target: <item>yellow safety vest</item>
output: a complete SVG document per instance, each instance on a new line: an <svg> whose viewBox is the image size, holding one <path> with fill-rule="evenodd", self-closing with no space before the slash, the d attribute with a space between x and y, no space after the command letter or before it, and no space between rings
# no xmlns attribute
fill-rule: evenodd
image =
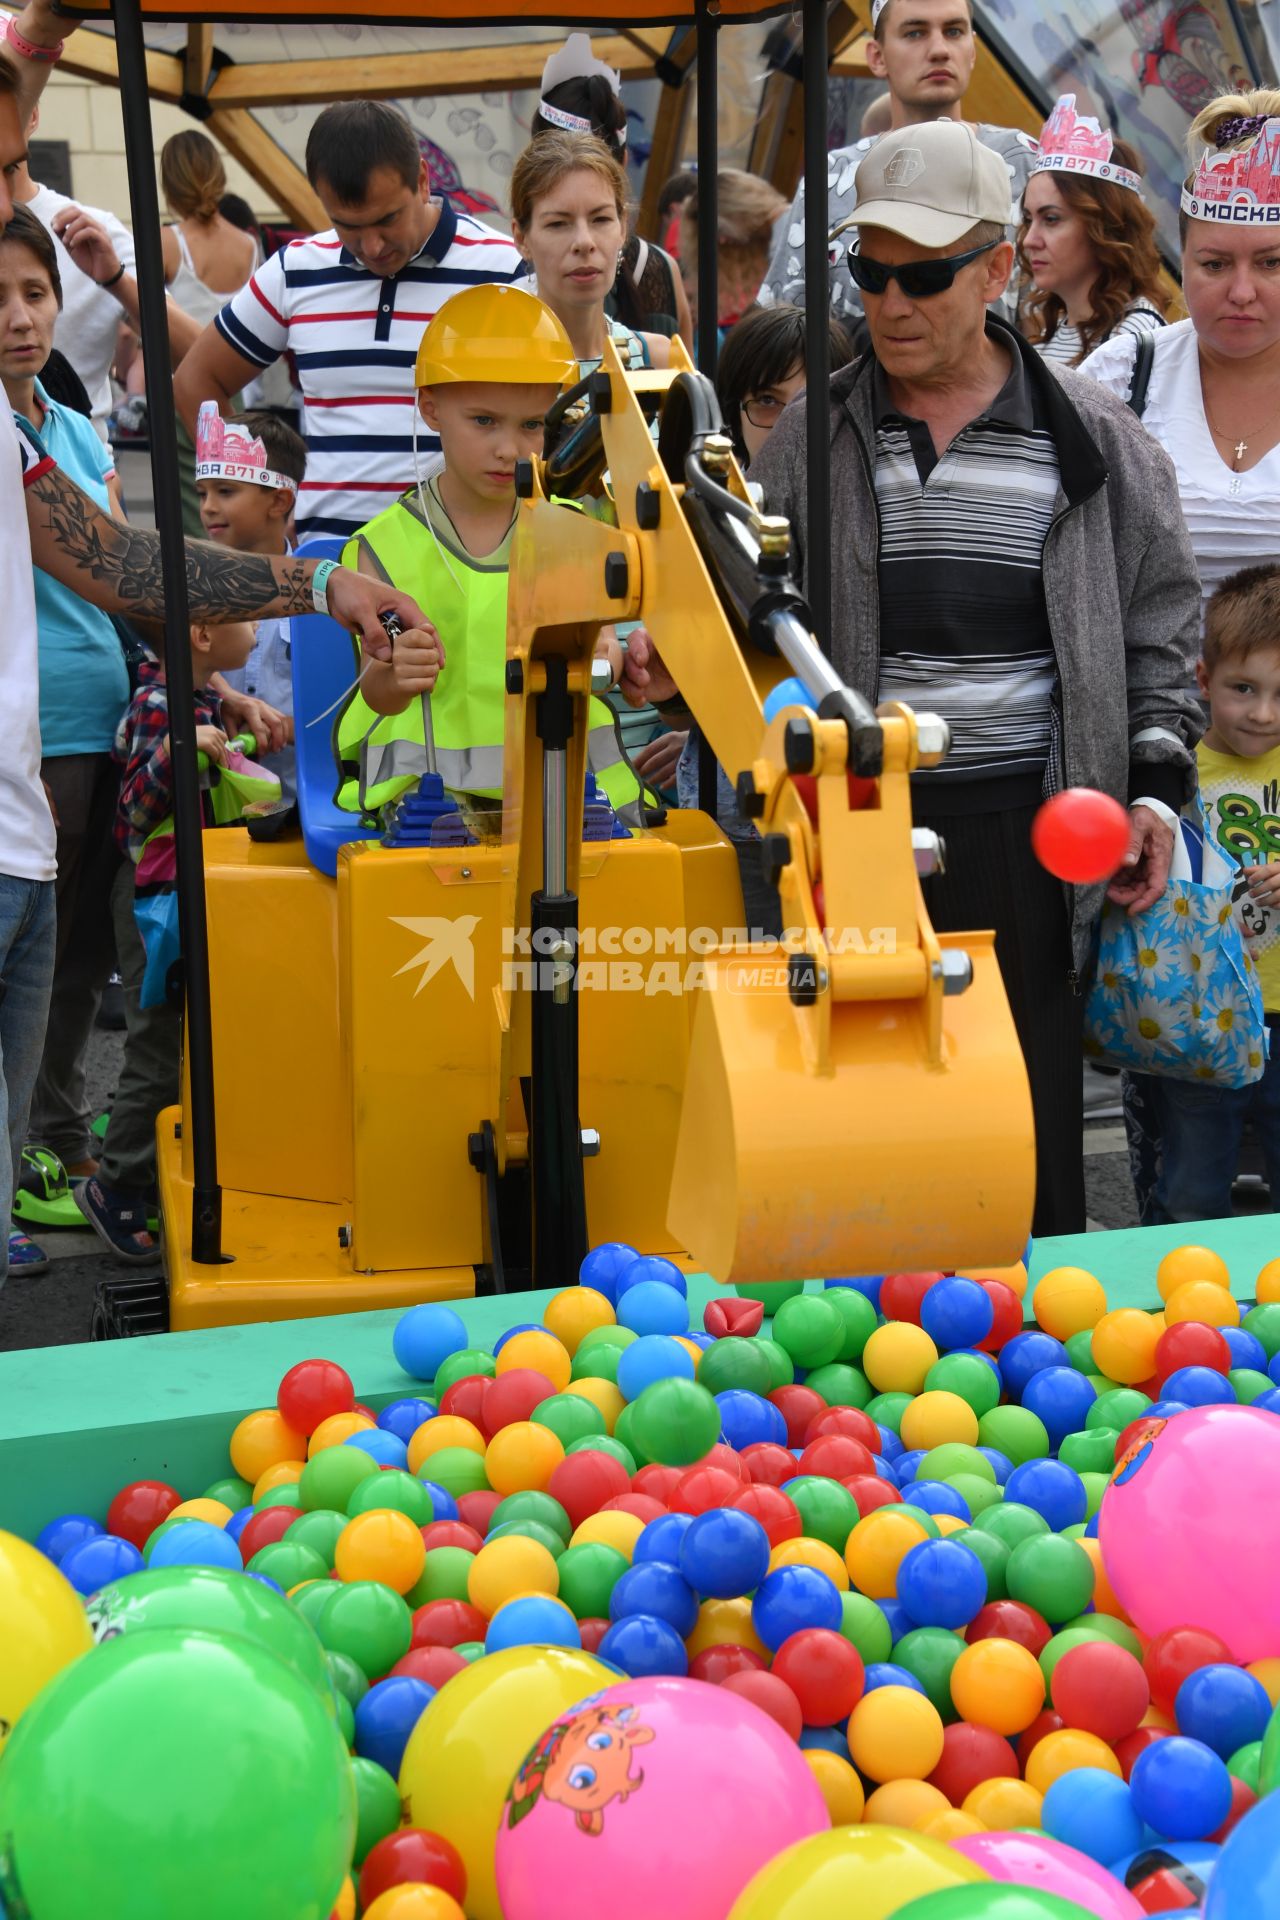
<svg viewBox="0 0 1280 1920"><path fill-rule="evenodd" d="M344 549L343 563L356 568L363 550L373 558L383 577L419 602L441 636L446 658L430 701L437 767L446 788L457 793L499 798L502 794L508 567L478 563L450 546L447 557L423 519L415 496L410 492L358 531ZM400 716L377 715L357 689L340 715L335 730L335 747L341 772L337 803L354 812L373 813L417 783L427 770L421 704L416 699ZM629 826L639 825L639 783L623 753L613 712L601 699L592 698L587 763L613 807Z"/></svg>

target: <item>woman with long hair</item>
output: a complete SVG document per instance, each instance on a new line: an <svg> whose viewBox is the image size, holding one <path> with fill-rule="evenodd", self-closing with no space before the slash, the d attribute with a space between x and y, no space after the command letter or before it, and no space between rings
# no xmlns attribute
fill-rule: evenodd
<svg viewBox="0 0 1280 1920"><path fill-rule="evenodd" d="M215 317L229 297L243 288L260 257L256 237L230 222L219 209L228 187L222 160L212 141L196 128L173 135L162 147L160 159L161 181L165 201L176 222L161 229L166 281L173 299L204 326Z"/></svg>
<svg viewBox="0 0 1280 1920"><path fill-rule="evenodd" d="M739 169L722 169L717 176L717 321L722 337L754 305L765 277L779 220L787 213L787 202L765 178ZM680 228L680 256L687 287L695 290L691 303L696 321L696 295L698 272L699 196L696 189L684 204Z"/></svg>
<svg viewBox="0 0 1280 1920"><path fill-rule="evenodd" d="M1124 141L1114 140L1096 121L1076 115L1074 95L1061 98L1041 135L1040 157L1025 192L1018 242L1019 265L1028 291L1020 315L1024 334L1046 359L1073 366L1116 333L1136 335L1162 327L1169 301L1162 285L1154 217L1142 197L1141 159Z"/></svg>

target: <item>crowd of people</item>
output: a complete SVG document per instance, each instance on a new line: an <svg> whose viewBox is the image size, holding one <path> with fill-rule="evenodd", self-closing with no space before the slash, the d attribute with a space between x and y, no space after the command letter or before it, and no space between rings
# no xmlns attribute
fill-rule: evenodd
<svg viewBox="0 0 1280 1920"><path fill-rule="evenodd" d="M663 190L659 244L632 231L619 79L577 34L548 63L529 143L511 172L508 234L465 213L434 188L415 133L394 105L358 101L325 109L308 137L306 171L330 225L273 248L232 198L213 142L193 128L165 145L163 260L185 483L194 711L170 713L159 627L163 604L157 536L129 525L108 437L113 371L138 392L127 328L139 316L133 240L121 222L32 181L26 155L66 15L29 0L0 49L0 457L3 583L14 637L0 660L11 747L0 768L0 1223L7 1224L28 1142L60 1160L85 1218L122 1263L154 1263L154 1118L178 1091L180 1028L153 946L173 882L172 727L205 754L209 819L236 818L236 734L255 736L260 782L293 799L291 615L325 610L359 633L367 659L334 731L338 804L372 818L427 768L423 694L430 694L437 767L468 812L501 801L506 594L518 461L541 450L552 403L614 348L631 368L667 366L677 337L691 346L699 296L717 299L720 406L739 459L769 510L789 518L802 577L807 534L806 408L829 414L833 664L860 693L940 712L953 737L945 764L914 777L916 819L946 838L949 870L930 881L929 911L940 930L991 927L1031 1082L1037 1145L1036 1234L1083 1229L1082 1004L1103 896L1137 916L1164 896L1182 812L1202 806L1211 833L1248 803L1262 825L1244 869L1249 938L1273 1032L1280 1012L1280 569L1270 545L1280 494L1280 93L1221 98L1194 122L1182 220L1182 321L1160 257L1139 154L1064 96L1037 139L960 117L977 52L969 0L874 0L870 67L885 87L856 145L830 153L825 187L832 244L829 391L805 391L804 182L791 208L766 180L728 169L717 179L718 284L697 288L698 175L682 171ZM1254 1124L1280 1206L1280 1055L1244 1089L1133 1075L1128 1094L1145 1221L1228 1213L1242 1127ZM593 703L589 764L623 822L641 827L646 796L697 802L697 726L663 660L661 631L604 627L598 643L615 691ZM1085 785L1128 808L1131 840L1110 885L1064 887L1032 857L1030 824L1045 796ZM92 1132L84 1062L98 1002L113 965L125 987L126 1054L104 1139ZM777 933L778 911L724 767L716 809L741 858L748 926ZM39 1268L42 1250L14 1223L0 1267Z"/></svg>

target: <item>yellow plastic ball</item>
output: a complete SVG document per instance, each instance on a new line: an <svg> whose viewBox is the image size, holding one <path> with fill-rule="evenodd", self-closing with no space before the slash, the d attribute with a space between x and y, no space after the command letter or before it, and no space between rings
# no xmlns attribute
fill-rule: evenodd
<svg viewBox="0 0 1280 1920"><path fill-rule="evenodd" d="M971 1644L960 1656L951 1670L951 1691L953 1704L962 1719L989 1728L1008 1737L1018 1735L1033 1723L1045 1704L1045 1679L1039 1663L1029 1650L1013 1641L990 1637Z"/></svg>
<svg viewBox="0 0 1280 1920"><path fill-rule="evenodd" d="M613 1382L599 1378L585 1378L569 1385L565 1390L567 1394L582 1397L596 1407L605 1420L607 1433L612 1435L618 1418L626 1403L622 1393Z"/></svg>
<svg viewBox="0 0 1280 1920"><path fill-rule="evenodd" d="M923 1904L923 1897L949 1888L990 1881L985 1870L945 1843L918 1832L879 1825L853 1825L822 1832L786 1849L756 1875L731 1909L727 1920L889 1920L911 1904Z"/></svg>
<svg viewBox="0 0 1280 1920"><path fill-rule="evenodd" d="M689 1353L694 1362L695 1368L695 1374L704 1350L685 1335L673 1335L672 1338Z"/></svg>
<svg viewBox="0 0 1280 1920"><path fill-rule="evenodd" d="M878 1600L896 1596L898 1568L911 1548L930 1537L925 1528L911 1516L898 1513L890 1505L875 1510L859 1520L850 1533L845 1550L845 1561L854 1587L868 1597Z"/></svg>
<svg viewBox="0 0 1280 1920"><path fill-rule="evenodd" d="M578 1545L587 1542L597 1542L613 1547L631 1563L636 1542L645 1524L637 1515L622 1511L601 1511L587 1517L572 1533L570 1545Z"/></svg>
<svg viewBox="0 0 1280 1920"><path fill-rule="evenodd" d="M521 1535L506 1535L486 1544L475 1557L468 1571L467 1586L469 1601L490 1620L504 1602L520 1594L537 1593L558 1596L559 1575L555 1556L539 1542Z"/></svg>
<svg viewBox="0 0 1280 1920"><path fill-rule="evenodd" d="M491 1488L502 1495L531 1490L544 1491L556 1468L565 1457L563 1444L550 1429L530 1421L512 1422L497 1433L489 1443L485 1453L485 1466Z"/></svg>
<svg viewBox="0 0 1280 1920"><path fill-rule="evenodd" d="M1239 1326L1241 1317L1239 1307L1231 1293L1211 1280L1187 1281L1172 1291L1167 1298L1165 1308L1166 1323L1169 1327L1186 1321L1218 1327Z"/></svg>
<svg viewBox="0 0 1280 1920"><path fill-rule="evenodd" d="M1166 1302L1178 1287L1192 1281L1208 1281L1226 1290L1230 1291L1230 1271L1225 1259L1211 1248L1193 1244L1187 1244L1174 1249L1162 1257L1157 1269L1157 1288L1161 1299Z"/></svg>
<svg viewBox="0 0 1280 1920"><path fill-rule="evenodd" d="M782 1566L805 1565L825 1573L842 1592L849 1589L850 1579L846 1564L839 1554L826 1542L805 1536L801 1536L780 1543L772 1549L769 1564L769 1573Z"/></svg>
<svg viewBox="0 0 1280 1920"><path fill-rule="evenodd" d="M232 1511L225 1503L206 1497L199 1497L179 1504L169 1515L168 1519L195 1519L222 1528L232 1516ZM253 1496L255 1504L259 1496L256 1487Z"/></svg>
<svg viewBox="0 0 1280 1920"><path fill-rule="evenodd" d="M555 1294L545 1309L543 1319L546 1328L572 1356L587 1333L616 1323L616 1314L607 1297L596 1290L585 1286L575 1286Z"/></svg>
<svg viewBox="0 0 1280 1920"><path fill-rule="evenodd" d="M408 1471L417 1475L426 1460L433 1454L444 1449L463 1448L484 1456L487 1450L487 1443L479 1427L460 1415L438 1415L417 1428L408 1442L407 1457Z"/></svg>
<svg viewBox="0 0 1280 1920"><path fill-rule="evenodd" d="M404 1882L384 1890L364 1911L364 1920L467 1920L464 1910L448 1892L441 1888L423 1883Z"/></svg>
<svg viewBox="0 0 1280 1920"><path fill-rule="evenodd" d="M862 1370L878 1393L892 1392L921 1393L927 1373L939 1358L937 1346L923 1329L907 1322L890 1322L872 1333L865 1346L861 1362Z"/></svg>
<svg viewBox="0 0 1280 1920"><path fill-rule="evenodd" d="M1064 1342L1075 1334L1095 1328L1107 1310L1106 1291L1094 1275L1079 1267L1060 1267L1046 1274L1035 1287L1032 1296L1032 1309L1036 1322L1046 1332Z"/></svg>
<svg viewBox="0 0 1280 1920"><path fill-rule="evenodd" d="M772 1655L757 1633L753 1623L750 1598L742 1597L727 1600L709 1599L701 1604L693 1631L686 1639L686 1648L690 1658L711 1647L725 1645L739 1645L769 1660Z"/></svg>
<svg viewBox="0 0 1280 1920"><path fill-rule="evenodd" d="M302 1460L283 1461L267 1470L254 1485L252 1496L253 1504L258 1504L265 1494L280 1486L295 1485L299 1482L306 1463Z"/></svg>
<svg viewBox="0 0 1280 1920"><path fill-rule="evenodd" d="M878 1787L866 1801L864 1818L867 1823L921 1830L929 1819L951 1810L946 1795L923 1779L902 1779L891 1780Z"/></svg>
<svg viewBox="0 0 1280 1920"><path fill-rule="evenodd" d="M1155 1350L1161 1333L1150 1315L1137 1308L1119 1308L1105 1313L1093 1331L1091 1346L1092 1359L1098 1372L1121 1385L1134 1386L1151 1378L1155 1367Z"/></svg>
<svg viewBox="0 0 1280 1920"><path fill-rule="evenodd" d="M548 1332L529 1331L515 1335L503 1344L496 1358L495 1366L498 1375L518 1369L531 1369L549 1379L557 1392L562 1391L570 1384L572 1357L562 1341Z"/></svg>
<svg viewBox="0 0 1280 1920"><path fill-rule="evenodd" d="M238 1476L253 1485L270 1467L284 1461L306 1458L307 1438L293 1430L274 1407L247 1414L237 1425L232 1434L229 1449L232 1466Z"/></svg>
<svg viewBox="0 0 1280 1920"><path fill-rule="evenodd" d="M863 1775L878 1782L925 1779L940 1762L944 1748L944 1725L936 1708L924 1695L905 1687L887 1686L862 1697L848 1720L847 1737L852 1762Z"/></svg>
<svg viewBox="0 0 1280 1920"><path fill-rule="evenodd" d="M986 1831L983 1823L974 1816L958 1808L947 1807L946 1811L933 1814L917 1827L917 1831L948 1843Z"/></svg>
<svg viewBox="0 0 1280 1920"><path fill-rule="evenodd" d="M941 1537L948 1537L956 1533L966 1531L969 1527L970 1523L955 1515L947 1514L938 1514L933 1516Z"/></svg>
<svg viewBox="0 0 1280 1920"><path fill-rule="evenodd" d="M371 1429L376 1423L367 1416L353 1411L330 1415L314 1429L306 1446L307 1457L311 1458L324 1449L341 1444L354 1433Z"/></svg>
<svg viewBox="0 0 1280 1920"><path fill-rule="evenodd" d="M1261 1684L1268 1696L1273 1707L1280 1703L1280 1658L1268 1657L1252 1662L1246 1670Z"/></svg>
<svg viewBox="0 0 1280 1920"><path fill-rule="evenodd" d="M356 1920L357 1909L355 1888L351 1877L347 1876L344 1880L331 1915L331 1920Z"/></svg>
<svg viewBox="0 0 1280 1920"><path fill-rule="evenodd" d="M865 1793L857 1770L840 1756L823 1749L808 1749L804 1754L826 1803L832 1827L857 1824L862 1821L865 1805Z"/></svg>
<svg viewBox="0 0 1280 1920"><path fill-rule="evenodd" d="M335 1545L334 1567L340 1581L376 1581L401 1594L408 1593L421 1577L427 1557L421 1531L407 1515L391 1509L377 1509L357 1515L346 1523Z"/></svg>
<svg viewBox="0 0 1280 1920"><path fill-rule="evenodd" d="M1280 1257L1266 1263L1259 1272L1255 1285L1255 1296L1258 1304L1272 1304L1280 1302Z"/></svg>
<svg viewBox="0 0 1280 1920"><path fill-rule="evenodd" d="M1024 1780L1007 1778L993 1778L976 1785L962 1802L961 1811L977 1820L987 1830L1004 1832L1020 1828L1040 1828L1043 1794Z"/></svg>
<svg viewBox="0 0 1280 1920"><path fill-rule="evenodd" d="M0 1755L22 1712L56 1674L94 1647L94 1637L81 1596L46 1556L16 1535L0 1531Z"/></svg>
<svg viewBox="0 0 1280 1920"><path fill-rule="evenodd" d="M1099 1737L1079 1729L1064 1728L1047 1735L1032 1749L1025 1766L1026 1782L1043 1795L1063 1775L1081 1768L1102 1769L1122 1778L1122 1767L1111 1747Z"/></svg>
<svg viewBox="0 0 1280 1920"><path fill-rule="evenodd" d="M956 1442L971 1446L977 1446L979 1435L978 1418L973 1408L958 1395L944 1390L931 1390L920 1394L904 1410L901 1421L900 1436L906 1448L928 1450L945 1443Z"/></svg>

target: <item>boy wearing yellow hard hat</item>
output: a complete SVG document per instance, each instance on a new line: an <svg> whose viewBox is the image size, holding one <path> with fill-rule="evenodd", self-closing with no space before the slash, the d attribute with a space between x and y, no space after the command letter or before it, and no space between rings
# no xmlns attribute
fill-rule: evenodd
<svg viewBox="0 0 1280 1920"><path fill-rule="evenodd" d="M415 784L427 768L422 695L430 695L436 764L446 788L484 807L501 800L509 553L516 515L516 462L542 452L544 419L560 390L578 371L569 337L553 312L520 287L486 285L459 292L437 313L423 336L416 364L417 412L440 440L444 465L358 531L343 552L344 563L415 594L435 629L396 641L392 660L371 663L339 720L335 739L342 775L339 804L371 816ZM640 787L621 749L610 708L593 699L588 764L616 811L635 822Z"/></svg>

